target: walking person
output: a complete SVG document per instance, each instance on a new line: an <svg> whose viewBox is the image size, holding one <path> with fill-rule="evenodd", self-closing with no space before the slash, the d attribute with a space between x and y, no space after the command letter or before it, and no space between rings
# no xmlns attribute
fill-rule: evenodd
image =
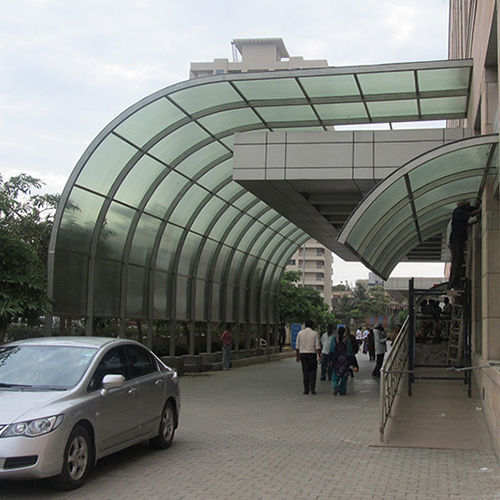
<svg viewBox="0 0 500 500"><path fill-rule="evenodd" d="M321 361L321 347L319 335L313 328L313 322L310 320L305 320L305 328L298 333L296 340L296 361L301 362L303 375L304 394L309 394L309 392L316 395L316 385L317 363Z"/></svg>
<svg viewBox="0 0 500 500"><path fill-rule="evenodd" d="M376 365L371 375L379 378L385 354L387 350L387 334L381 323L376 323L374 330L374 338L376 358Z"/></svg>
<svg viewBox="0 0 500 500"><path fill-rule="evenodd" d="M230 370L231 357L232 339L232 335L231 326L228 322L226 329L220 336L220 341L221 339L223 349L222 362L222 370Z"/></svg>
<svg viewBox="0 0 500 500"><path fill-rule="evenodd" d="M337 335L330 341L329 362L332 367L333 395L346 395L347 381L350 374L353 363L354 355L350 336L346 334L344 326L340 326L337 331Z"/></svg>
<svg viewBox="0 0 500 500"><path fill-rule="evenodd" d="M327 331L322 335L321 340L322 349L321 354L321 373L320 380L331 380L332 374L332 368L328 364L328 356L330 348L330 344L333 334L333 325L329 324L327 326Z"/></svg>
<svg viewBox="0 0 500 500"><path fill-rule="evenodd" d="M374 361L376 357L375 350L374 331L370 327L369 332L367 338L367 347L370 361Z"/></svg>

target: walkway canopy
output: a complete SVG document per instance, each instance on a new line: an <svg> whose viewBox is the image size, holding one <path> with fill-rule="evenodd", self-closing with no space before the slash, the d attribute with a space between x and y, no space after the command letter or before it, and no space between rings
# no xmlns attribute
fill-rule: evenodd
<svg viewBox="0 0 500 500"><path fill-rule="evenodd" d="M398 262L420 243L446 231L453 210L459 200L477 198L487 175L496 175L498 168L498 133L461 140L435 149L411 161L399 169L374 188L360 204L345 225L339 236L339 241L353 250L365 264L383 279L387 279Z"/></svg>
<svg viewBox="0 0 500 500"><path fill-rule="evenodd" d="M296 129L325 130L334 125L463 118L466 114L472 61L463 60L402 64L217 75L179 83L152 94L120 114L92 142L75 167L64 190L58 209L50 246L49 267L49 293L53 299L55 314L69 316L132 318L192 321L230 321L265 324L276 321L278 287L283 270L293 252L308 238L307 234L232 180L233 135L235 131ZM406 238L400 253L414 241ZM358 243L349 237L346 242L354 247Z"/></svg>

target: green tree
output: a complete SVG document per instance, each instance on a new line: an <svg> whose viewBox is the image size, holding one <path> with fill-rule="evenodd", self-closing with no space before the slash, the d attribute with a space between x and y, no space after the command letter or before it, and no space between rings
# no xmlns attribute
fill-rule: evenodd
<svg viewBox="0 0 500 500"><path fill-rule="evenodd" d="M307 319L311 319L319 329L325 328L327 323L335 323L335 315L329 312L328 308L320 294L317 290L307 287L300 287L295 284L300 281L301 275L300 271L286 271L283 276L280 287L279 298L279 311L280 321L288 323L295 322L302 323Z"/></svg>
<svg viewBox="0 0 500 500"><path fill-rule="evenodd" d="M46 294L46 274L48 247L54 212L59 196L49 194L33 194L33 191L41 188L43 183L39 180L23 173L4 182L0 174L0 330L4 330L9 323L20 320L30 324L34 323L38 317L46 312L49 304Z"/></svg>

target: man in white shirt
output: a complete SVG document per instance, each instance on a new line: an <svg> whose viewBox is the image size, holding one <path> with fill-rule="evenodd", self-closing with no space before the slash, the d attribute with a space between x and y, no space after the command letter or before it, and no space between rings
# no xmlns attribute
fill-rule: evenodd
<svg viewBox="0 0 500 500"><path fill-rule="evenodd" d="M309 392L316 395L316 380L317 366L318 362L321 362L321 346L318 332L313 329L313 322L310 320L305 320L305 328L299 332L296 341L296 361L301 362L303 375L304 394L309 394Z"/></svg>

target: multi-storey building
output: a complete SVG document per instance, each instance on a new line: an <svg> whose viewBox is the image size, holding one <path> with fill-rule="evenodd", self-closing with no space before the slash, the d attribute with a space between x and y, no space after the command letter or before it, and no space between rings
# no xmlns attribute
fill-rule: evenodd
<svg viewBox="0 0 500 500"><path fill-rule="evenodd" d="M320 243L313 239L310 239L303 245L298 250L292 257L289 264L286 269L301 272L301 280L297 285L313 288L318 290L331 311L332 303L332 267L333 259L332 252Z"/></svg>

